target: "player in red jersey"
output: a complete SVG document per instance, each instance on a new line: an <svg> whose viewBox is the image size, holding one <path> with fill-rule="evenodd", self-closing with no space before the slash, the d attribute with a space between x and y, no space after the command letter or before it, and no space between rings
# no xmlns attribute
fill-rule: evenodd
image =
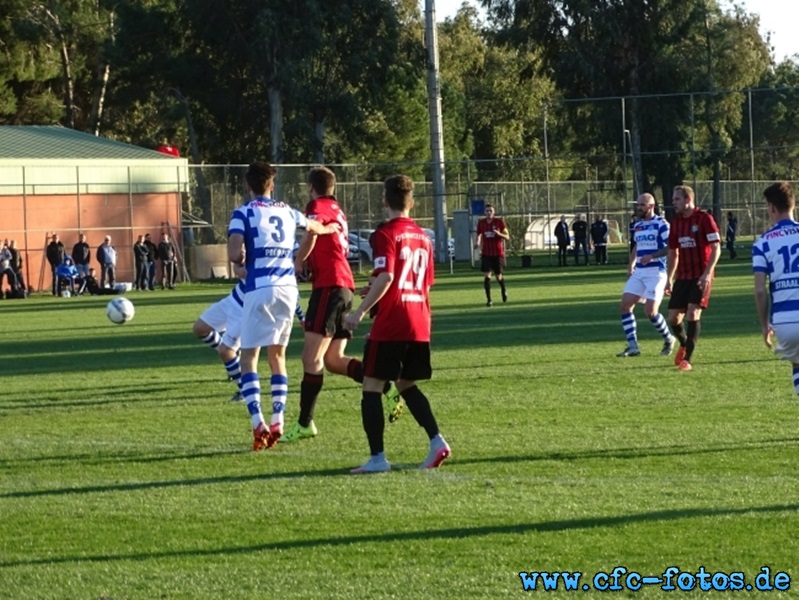
<svg viewBox="0 0 799 600"><path fill-rule="evenodd" d="M510 238L507 227L503 219L495 217L495 207L490 203L485 206L485 217L478 220L477 231L477 242L476 247L481 250L481 270L484 275L484 286L487 306L492 306L491 291L491 276L493 272L500 286L503 303L507 302L507 296L503 273L505 258L504 242Z"/></svg>
<svg viewBox="0 0 799 600"><path fill-rule="evenodd" d="M429 238L408 215L414 203L412 179L403 175L395 175L384 182L384 200L389 216L389 221L376 230L374 236L374 256L375 278L359 307L346 318L346 326L354 330L379 300L379 307L364 349L364 376L361 406L363 423L371 455L366 463L351 472L356 473L383 472L391 469L384 452L383 434L385 425L380 395L385 382L395 380L411 414L431 439L429 452L420 469L437 468L452 452L440 432L428 399L417 386L416 381L430 379L432 372L430 357L431 319L429 290L434 281L433 250Z"/></svg>
<svg viewBox="0 0 799 600"><path fill-rule="evenodd" d="M702 310L708 307L715 267L721 255L719 228L711 214L700 210L695 204L693 189L685 184L674 188L672 198L675 215L670 225L666 294L670 294L668 319L671 330L681 345L675 356L675 364L680 370L687 371L692 369L692 357L700 331L700 321ZM683 329L683 318L687 319L687 329Z"/></svg>
<svg viewBox="0 0 799 600"><path fill-rule="evenodd" d="M298 420L281 437L280 442L285 443L316 436L318 431L313 419L314 411L323 383L325 368L332 373L348 376L359 383L363 382L363 366L359 359L345 355L346 344L353 334L344 326L344 317L351 310L355 285L353 275L347 259L348 239L347 219L334 195L336 181L335 174L327 167L314 167L309 171L308 180L310 200L306 207L306 217L323 225L338 224L340 231L338 235L318 236L306 234L300 243L295 260L295 271L301 273L305 264L311 273L313 286L304 323L304 343L302 355L304 373L300 391L300 412ZM385 390L390 402L395 404L400 401L399 391L390 383Z"/></svg>

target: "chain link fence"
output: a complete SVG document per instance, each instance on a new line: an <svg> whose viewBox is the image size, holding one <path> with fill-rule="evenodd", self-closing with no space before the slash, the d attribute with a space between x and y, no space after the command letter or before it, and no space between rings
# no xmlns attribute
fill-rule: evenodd
<svg viewBox="0 0 799 600"><path fill-rule="evenodd" d="M543 219L553 219L552 224L563 214L570 218L582 213L590 223L598 215L611 223L612 242L627 243L627 227L634 209L633 182L606 181L471 181L457 177L447 177L445 197L449 233L453 235L452 220L454 211L470 211L474 199L493 203L513 234L507 248L512 253L524 253L534 242L526 234L533 224ZM232 211L246 200L244 176L248 165L191 167L191 189L185 199L184 229L192 231L187 235L189 243L222 243L226 238L226 229ZM365 178L372 169L367 165L329 165L338 177L336 196L348 217L350 229L373 229L385 216L382 199L383 183ZM722 181L720 189L721 205L717 216L720 228L724 230L727 213L732 212L738 218L738 237L752 240L769 226L761 193L772 181ZM274 196L302 210L310 198L306 180L310 165L279 166ZM414 217L421 226L434 229L436 206L431 182L416 180ZM710 211L713 191L713 181L696 181L697 205Z"/></svg>

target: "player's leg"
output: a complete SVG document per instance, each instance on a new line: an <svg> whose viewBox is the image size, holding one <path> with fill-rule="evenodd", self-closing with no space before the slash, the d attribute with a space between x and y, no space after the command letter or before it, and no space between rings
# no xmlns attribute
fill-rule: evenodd
<svg viewBox="0 0 799 600"><path fill-rule="evenodd" d="M242 394L252 421L253 433L253 450L257 451L267 448L269 431L266 426L261 407L261 385L257 370L260 347L242 348L240 357L242 374L241 379Z"/></svg>
<svg viewBox="0 0 799 600"><path fill-rule="evenodd" d="M283 433L284 414L288 391L288 376L285 361L285 344L278 343L268 346L268 357L271 373L270 381L272 405L272 414L269 429L269 436L267 440L267 448L271 448L279 440Z"/></svg>
<svg viewBox="0 0 799 600"><path fill-rule="evenodd" d="M484 267L483 270L483 289L486 295L486 306L493 306L494 302L491 302L491 270ZM487 261L484 257L483 262Z"/></svg>
<svg viewBox="0 0 799 600"><path fill-rule="evenodd" d="M350 471L357 474L361 473L382 472L390 470L390 464L386 458L384 448L384 440L385 420L381 398L381 394L386 382L395 380L399 377L401 370L401 349L397 343L381 342L375 342L367 339L364 349L364 357L361 364L370 366L364 373L361 403L362 424L366 435L370 453L370 458L361 466Z"/></svg>
<svg viewBox="0 0 799 600"><path fill-rule="evenodd" d="M685 354L683 362L691 363L693 354L696 346L700 331L702 308L694 304L689 304L687 309L685 318L686 324L686 335Z"/></svg>
<svg viewBox="0 0 799 600"><path fill-rule="evenodd" d="M228 378L238 387L230 399L231 402L238 402L243 400L243 396L241 392L241 366L239 353L235 347L228 346L223 340L217 347L217 351L227 373Z"/></svg>
<svg viewBox="0 0 799 600"><path fill-rule="evenodd" d="M217 349L221 341L221 337L218 332L201 318L198 318L193 325L192 330L193 334L199 338L204 343L213 349Z"/></svg>
<svg viewBox="0 0 799 600"><path fill-rule="evenodd" d="M429 400L417 385L417 380L430 380L432 373L429 342L410 342L405 345L402 361L402 370L397 384L412 416L425 431L429 440L429 451L424 461L420 466L421 469L438 468L451 454L451 450L447 442L441 434Z"/></svg>
<svg viewBox="0 0 799 600"><path fill-rule="evenodd" d="M501 294L502 302L506 303L508 299L504 278L504 271L503 258L498 256L494 258L494 264L492 265L492 269L501 290Z"/></svg>
<svg viewBox="0 0 799 600"><path fill-rule="evenodd" d="M640 297L639 295L625 289L620 304L621 326L626 339L627 345L625 349L616 356L621 357L633 357L641 355L637 339L637 325L634 312L634 308Z"/></svg>
<svg viewBox="0 0 799 600"><path fill-rule="evenodd" d="M672 353L673 348L677 341L675 337L671 335L666 320L659 311L660 304L662 300L667 280L666 273L653 269L649 269L644 278L646 282L645 303L644 307L645 313L656 330L662 337L664 341L660 356L668 356Z"/></svg>
<svg viewBox="0 0 799 600"><path fill-rule="evenodd" d="M307 438L315 437L318 431L314 422L314 412L324 381L324 356L331 342L331 338L314 332L304 331L304 343L302 352L303 374L300 389L299 414L298 419L283 435L280 439L281 442L292 442Z"/></svg>

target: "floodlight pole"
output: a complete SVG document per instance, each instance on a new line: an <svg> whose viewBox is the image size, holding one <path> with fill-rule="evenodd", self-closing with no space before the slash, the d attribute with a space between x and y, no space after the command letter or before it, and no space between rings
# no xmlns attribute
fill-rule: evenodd
<svg viewBox="0 0 799 600"><path fill-rule="evenodd" d="M447 260L448 250L447 217L447 211L445 189L443 130L437 30L435 18L435 0L425 0L425 13L426 31L425 40L428 57L428 72L427 85L430 128L432 180L435 214L436 247L434 251L438 262L443 263Z"/></svg>

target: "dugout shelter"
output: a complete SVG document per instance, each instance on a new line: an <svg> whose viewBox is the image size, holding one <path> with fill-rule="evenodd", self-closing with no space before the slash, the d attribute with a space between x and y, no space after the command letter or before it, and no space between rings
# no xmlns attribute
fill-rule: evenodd
<svg viewBox="0 0 799 600"><path fill-rule="evenodd" d="M150 233L154 242L159 243L162 231L168 233L183 257L181 227L182 197L188 190L188 159L58 126L0 126L0 240L15 239L23 254L23 272L28 286L33 289L48 289L51 279L44 252L53 232L57 233L69 255L81 232L85 233L92 252L91 265L98 268L94 254L106 235L110 235L118 253L117 281L134 281L134 262L132 247L139 234Z"/></svg>

